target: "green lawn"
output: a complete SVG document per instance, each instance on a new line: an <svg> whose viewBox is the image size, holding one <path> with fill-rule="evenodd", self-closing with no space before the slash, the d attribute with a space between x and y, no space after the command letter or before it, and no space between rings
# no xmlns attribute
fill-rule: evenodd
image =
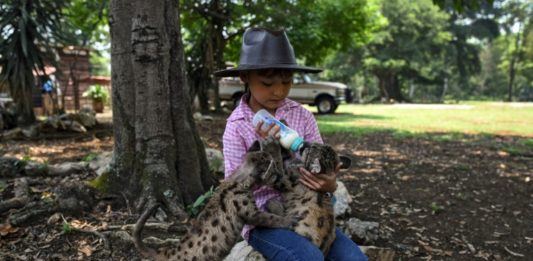
<svg viewBox="0 0 533 261"><path fill-rule="evenodd" d="M521 103L477 102L469 102L457 104L432 104L370 105L341 104L334 115L318 115L317 119L321 133L348 132L358 135L378 131L392 131L398 134L416 134L421 133L444 132L460 134L487 134L510 135L528 137L533 137L533 104ZM308 107L311 111L316 112L316 107Z"/></svg>

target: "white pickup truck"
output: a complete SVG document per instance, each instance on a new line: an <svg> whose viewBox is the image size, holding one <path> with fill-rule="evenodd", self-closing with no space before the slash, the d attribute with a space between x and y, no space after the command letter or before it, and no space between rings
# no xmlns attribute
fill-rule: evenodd
<svg viewBox="0 0 533 261"><path fill-rule="evenodd" d="M336 82L316 81L312 80L308 75L300 73L295 73L293 79L293 85L289 94L289 98L296 101L313 106L317 106L318 112L322 114L330 113L334 113L340 103L345 102L351 102L352 98L351 89L344 84ZM244 93L244 85L238 77L227 77L221 79L219 82L219 93L221 100L231 100L236 104Z"/></svg>

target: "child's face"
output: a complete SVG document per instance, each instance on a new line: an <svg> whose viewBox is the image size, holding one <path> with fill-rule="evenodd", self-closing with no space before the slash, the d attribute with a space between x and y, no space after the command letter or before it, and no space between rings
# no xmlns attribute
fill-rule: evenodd
<svg viewBox="0 0 533 261"><path fill-rule="evenodd" d="M279 108L284 99L288 96L292 83L293 72L287 71L270 70L268 71L252 71L240 77L245 83L247 81L250 92L250 106L255 111L259 109L266 109L274 112L278 107Z"/></svg>

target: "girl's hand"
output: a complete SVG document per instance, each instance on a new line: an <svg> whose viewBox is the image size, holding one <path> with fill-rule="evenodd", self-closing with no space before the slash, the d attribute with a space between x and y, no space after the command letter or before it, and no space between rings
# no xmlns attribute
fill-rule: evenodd
<svg viewBox="0 0 533 261"><path fill-rule="evenodd" d="M258 125L255 127L255 131L259 134L260 137L265 138L269 136L271 136L277 139L281 138L279 133L281 128L279 126L275 124L271 124L267 129L263 130L262 127L264 123L263 121L260 121Z"/></svg>
<svg viewBox="0 0 533 261"><path fill-rule="evenodd" d="M330 173L318 174L314 174L310 172L304 168L300 168L300 172L301 176L300 181L306 186L315 191L320 192L328 192L333 193L336 189L337 185L336 184L336 176L340 169L342 163L339 163L336 167L334 172Z"/></svg>

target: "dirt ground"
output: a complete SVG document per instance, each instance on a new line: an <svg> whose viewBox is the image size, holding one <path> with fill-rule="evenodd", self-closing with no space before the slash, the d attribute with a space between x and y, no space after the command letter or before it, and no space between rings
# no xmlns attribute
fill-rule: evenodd
<svg viewBox="0 0 533 261"><path fill-rule="evenodd" d="M345 183L353 197L352 214L338 220L340 224L351 217L378 222L383 230L388 231L390 237L376 240L373 245L391 248L396 251L396 260L533 260L533 159L531 150L524 154L509 154L501 149L507 146L517 146L519 137L501 136L492 137L468 136L462 141L437 141L430 135L425 138L396 138L388 133L378 133L360 137L353 137L347 134L325 135L325 142L334 145L339 152L353 158L352 168L343 172L339 178ZM127 209L114 207L109 199L102 198L91 212L74 215L46 215L25 226L19 227L0 226L0 260L135 260L136 254L131 245L117 243L112 239L103 239L101 233L94 233L89 231L110 231L135 222ZM87 155L111 150L113 142L111 124L107 122L85 134L56 136L32 141L0 141L0 156L29 157L34 160L52 163L83 160ZM69 181L81 182L95 177L95 173L81 173L67 177L40 177L29 180L33 196L45 199L54 184ZM220 149L225 116L214 116L214 120L200 122L198 128L203 139L209 147ZM0 177L0 200L5 200L13 196L13 178ZM0 213L2 223L10 213ZM63 220L71 224L65 227Z"/></svg>

